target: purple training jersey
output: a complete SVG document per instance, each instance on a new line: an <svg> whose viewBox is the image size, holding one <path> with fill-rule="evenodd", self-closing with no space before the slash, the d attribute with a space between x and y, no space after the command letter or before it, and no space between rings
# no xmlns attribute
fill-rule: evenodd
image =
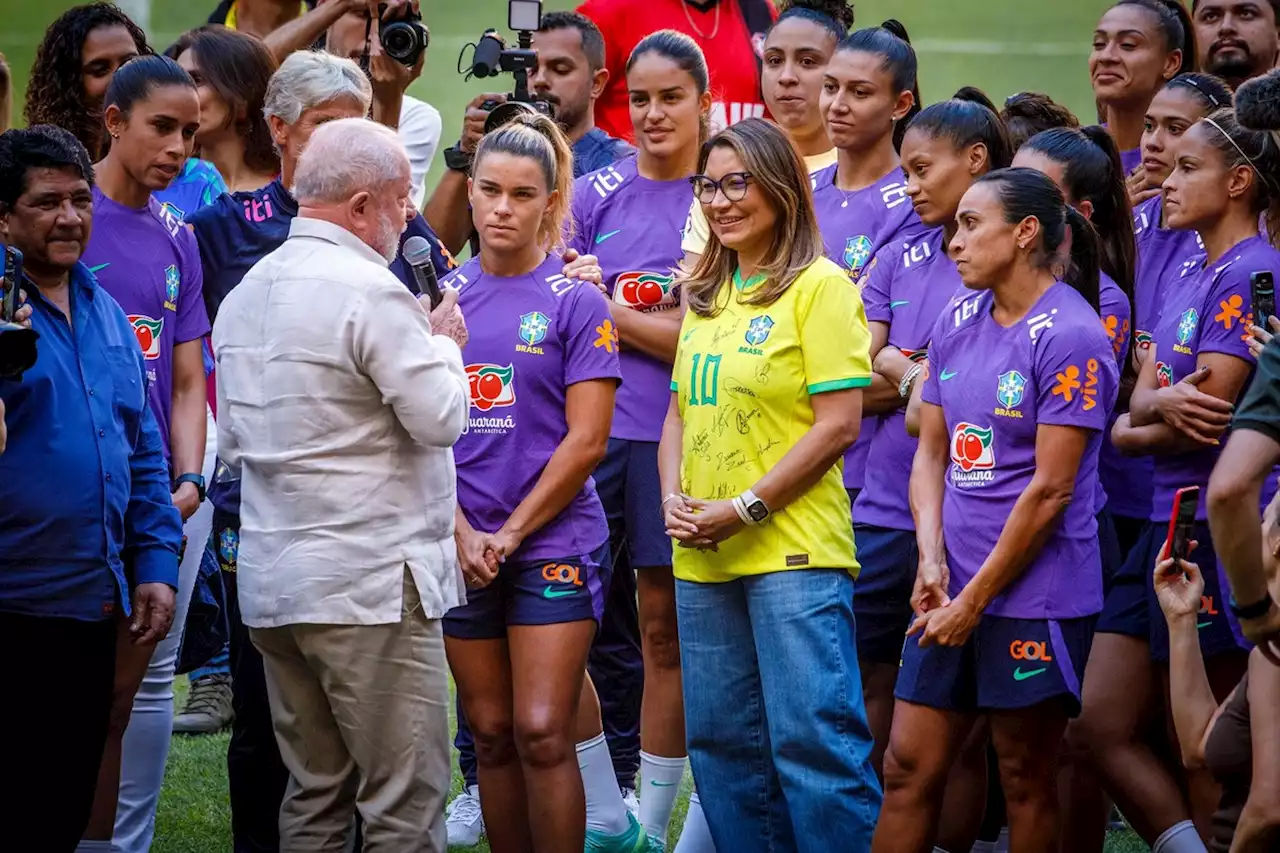
<svg viewBox="0 0 1280 853"><path fill-rule="evenodd" d="M986 608L986 615L1031 619L1068 619L1096 614L1102 607L1101 558L1093 498L1097 489L1097 462L1103 434L1117 395L1118 377L1113 348L1094 309L1068 284L1057 282L1046 291L1023 319L1006 329L992 317L993 297L988 290L958 301L940 320L933 334L923 401L941 406L948 430L951 462L946 477L942 520L950 574L950 593L953 597L974 577L994 548L1018 499L1030 483L1036 468L1036 438L1040 424L1082 428L1090 432L1075 482L1075 494L1086 499L1072 501L1042 547L1017 578Z"/></svg>
<svg viewBox="0 0 1280 853"><path fill-rule="evenodd" d="M551 254L535 271L512 279L486 275L475 257L444 279L443 284L459 289L459 304L467 318L470 339L462 354L470 385L471 400L467 427L454 448L458 480L458 503L476 531L496 532L533 488L568 431L565 408L567 388L576 383L599 379L620 380L617 338L605 299L594 287L562 276L563 259ZM608 527L594 483L591 478L561 513L527 537L511 560L561 559L591 553L608 539Z"/></svg>
<svg viewBox="0 0 1280 853"><path fill-rule="evenodd" d="M861 283L867 268L880 249L894 242L902 243L905 249L906 238L924 230L906 194L906 178L898 166L872 184L860 190L842 191L835 183L838 163L814 173L811 178L815 210L827 257L847 271L852 281ZM878 416L864 416L858 439L844 456L843 482L847 489L863 488L867 455Z"/></svg>
<svg viewBox="0 0 1280 853"><path fill-rule="evenodd" d="M578 252L597 255L609 295L617 305L644 312L678 310L681 299L673 272L682 258L681 237L692 203L692 189L687 180L657 181L639 176L634 155L575 181L572 210L576 230L571 244ZM669 401L672 364L633 349L623 349L620 359L624 382L617 394L611 437L623 439L658 442Z"/></svg>
<svg viewBox="0 0 1280 853"><path fill-rule="evenodd" d="M1128 298L1118 284L1108 274L1100 273L1099 312L1105 330L1113 348L1118 372L1123 375L1125 361L1129 353L1129 341L1132 333L1131 306ZM1108 474L1114 474L1115 461L1124 458L1111 446L1110 429L1119 414L1113 410L1107 424L1099 459L1099 479L1095 502L1096 511L1100 511L1107 505L1109 497L1109 487L1118 482Z"/></svg>
<svg viewBox="0 0 1280 853"><path fill-rule="evenodd" d="M1126 176L1130 175L1142 162L1143 157L1141 147L1133 149L1120 152L1120 157L1123 171Z"/></svg>
<svg viewBox="0 0 1280 853"><path fill-rule="evenodd" d="M1198 355L1210 353L1226 354L1256 364L1247 346L1247 326L1252 322L1250 273L1265 270L1280 275L1280 254L1260 237L1250 237L1228 250L1217 262L1206 266L1204 255L1187 265L1180 280L1168 283L1163 292L1163 307L1152 344L1159 387L1169 387L1197 369ZM1154 456L1153 495L1150 520L1160 521L1169 519L1175 490L1189 486L1206 487L1222 446L1218 446L1199 448L1179 454ZM1274 477L1266 478L1261 505L1266 506L1275 491ZM1206 520L1206 501L1200 501L1196 518Z"/></svg>
<svg viewBox="0 0 1280 853"><path fill-rule="evenodd" d="M173 387L173 352L176 345L199 340L211 331L202 295L203 274L196 239L189 229L160 202L152 197L144 209L127 208L108 198L95 186L93 190L94 220L91 238L81 258L100 284L124 309L142 350L149 384L149 401L162 438L164 455L168 461Z"/></svg>
<svg viewBox="0 0 1280 853"><path fill-rule="evenodd" d="M880 249L869 267L861 291L868 322L889 325L888 344L898 348L913 361L927 358L930 338L941 315L958 295L969 295L947 252L942 228L927 231L901 250L895 243ZM864 485L853 510L857 522L897 530L915 530L909 503L909 478L918 440L907 434L904 408L871 419L876 423L870 437Z"/></svg>
<svg viewBox="0 0 1280 853"><path fill-rule="evenodd" d="M1156 197L1139 204L1134 213L1137 259L1134 292L1134 316L1131 323L1135 352L1145 352L1150 346L1153 331L1159 318L1164 286L1171 278L1176 281L1184 264L1203 250L1195 231L1177 231L1162 227L1162 198ZM1100 468L1103 485L1107 495L1107 507L1114 515L1145 520L1151 513L1152 461L1150 457L1124 456L1115 451L1108 440L1104 447Z"/></svg>

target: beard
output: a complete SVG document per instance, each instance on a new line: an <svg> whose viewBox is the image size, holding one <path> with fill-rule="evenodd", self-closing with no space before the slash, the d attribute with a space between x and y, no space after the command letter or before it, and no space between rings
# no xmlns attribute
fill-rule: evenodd
<svg viewBox="0 0 1280 853"><path fill-rule="evenodd" d="M372 248L384 257L390 265L395 260L399 252L399 239L404 227L402 219L398 220L394 217L388 216L379 216L378 227L374 237L374 244Z"/></svg>
<svg viewBox="0 0 1280 853"><path fill-rule="evenodd" d="M1254 67L1258 64L1252 55L1246 50L1234 49L1229 52L1211 53L1207 65L1207 71L1226 80L1239 81L1250 78L1266 70Z"/></svg>

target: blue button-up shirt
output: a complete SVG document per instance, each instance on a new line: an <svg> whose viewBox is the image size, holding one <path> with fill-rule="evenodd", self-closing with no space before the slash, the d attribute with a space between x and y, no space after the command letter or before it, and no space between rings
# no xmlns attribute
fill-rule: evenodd
<svg viewBox="0 0 1280 853"><path fill-rule="evenodd" d="M131 586L159 581L176 587L183 526L172 501L159 431L147 401L142 351L125 313L82 263L70 273L71 322L32 285L25 287L33 307L32 325L40 334L37 363L19 382L0 378L9 438L7 450L0 457L0 611L95 621L111 615L119 602L128 614Z"/></svg>

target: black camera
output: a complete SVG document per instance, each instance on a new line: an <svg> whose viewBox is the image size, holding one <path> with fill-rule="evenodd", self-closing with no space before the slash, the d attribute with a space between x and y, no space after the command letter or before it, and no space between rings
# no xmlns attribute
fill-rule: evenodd
<svg viewBox="0 0 1280 853"><path fill-rule="evenodd" d="M36 341L40 335L36 332L18 325L13 321L17 308L17 295L22 279L22 253L11 245L4 249L4 276L0 286L0 376L6 379L21 380L23 374L35 364L37 357Z"/></svg>
<svg viewBox="0 0 1280 853"><path fill-rule="evenodd" d="M509 28L517 33L518 48L508 48L495 29L486 30L475 45L468 45L474 48L469 68L463 72L462 65L466 47L459 59L459 72L464 73L467 79L492 77L504 72L514 74L515 90L504 104L486 102L485 108L490 110L484 126L486 133L506 123L519 114L539 114L554 117L552 106L546 99L529 93L528 75L537 65L537 56L531 45L532 35L541 25L541 0L509 0Z"/></svg>
<svg viewBox="0 0 1280 853"><path fill-rule="evenodd" d="M413 67L418 61L421 55L429 47L429 31L421 22L421 16L410 10L401 19L381 22L379 26L379 37L383 50L387 55L408 67Z"/></svg>

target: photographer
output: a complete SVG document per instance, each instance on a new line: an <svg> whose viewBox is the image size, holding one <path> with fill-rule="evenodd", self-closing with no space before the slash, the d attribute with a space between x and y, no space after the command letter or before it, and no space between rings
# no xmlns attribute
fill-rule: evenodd
<svg viewBox="0 0 1280 853"><path fill-rule="evenodd" d="M161 435L146 397L147 380L138 338L120 305L100 287L81 259L93 221L92 171L86 149L67 131L46 125L0 135L0 229L24 256L32 326L39 334L39 359L21 380L0 377L0 395L14 441L0 461L0 641L10 650L5 683L14 698L0 706L0 727L14 733L7 761L18 783L0 801L0 820L36 837L14 841L15 849L72 850L87 825L111 713L117 642L146 647L167 635L173 615L182 529L172 500ZM68 709L78 715L69 725Z"/></svg>
<svg viewBox="0 0 1280 853"><path fill-rule="evenodd" d="M536 96L552 105L554 117L572 144L575 179L610 164L632 152L631 146L595 126L595 104L608 83L603 35L593 22L579 13L554 11L543 16L540 29L533 35L532 46L537 55L537 65L530 75L529 84ZM472 217L467 204L467 182L474 153L490 111L484 107L485 102L506 103L507 95L491 93L477 96L467 105L460 140L443 153L448 171L440 178L423 213L450 252L460 252L472 233Z"/></svg>

